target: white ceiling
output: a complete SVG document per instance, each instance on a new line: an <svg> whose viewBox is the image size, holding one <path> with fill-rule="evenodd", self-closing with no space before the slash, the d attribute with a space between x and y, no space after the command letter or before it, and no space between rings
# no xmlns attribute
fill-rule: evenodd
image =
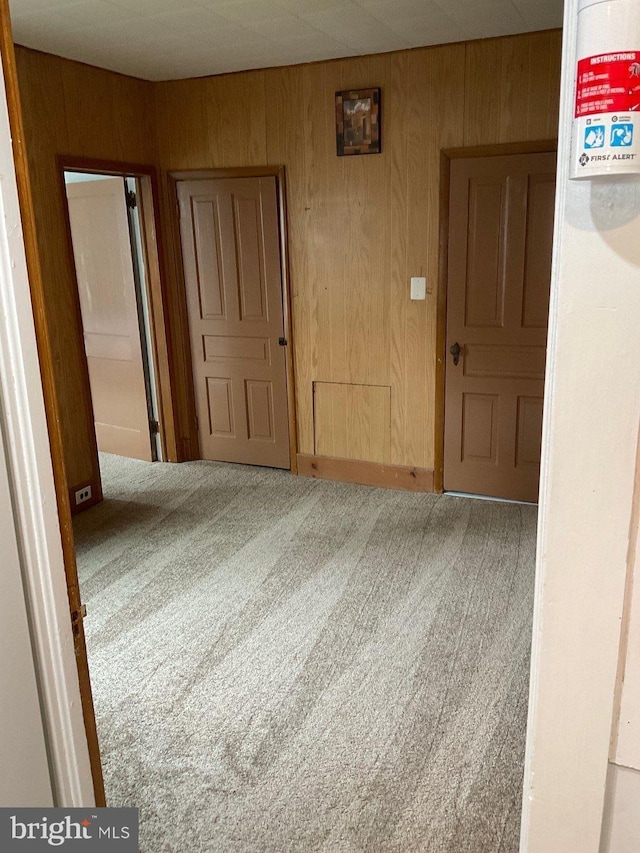
<svg viewBox="0 0 640 853"><path fill-rule="evenodd" d="M173 79L381 52L433 44L533 31L561 26L563 0L9 0L16 43L135 76L152 80Z"/></svg>

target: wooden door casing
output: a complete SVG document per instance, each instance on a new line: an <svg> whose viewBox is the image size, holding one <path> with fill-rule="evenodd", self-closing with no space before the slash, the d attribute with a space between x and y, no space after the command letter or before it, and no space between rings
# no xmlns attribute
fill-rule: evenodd
<svg viewBox="0 0 640 853"><path fill-rule="evenodd" d="M538 489L555 192L555 153L538 153L457 159L451 163L446 355L444 489L526 501L537 501ZM450 347L460 345L459 363L456 367Z"/></svg>
<svg viewBox="0 0 640 853"><path fill-rule="evenodd" d="M276 178L269 176L186 180L177 182L181 238L200 450L203 459L290 468L289 428L282 278Z"/></svg>

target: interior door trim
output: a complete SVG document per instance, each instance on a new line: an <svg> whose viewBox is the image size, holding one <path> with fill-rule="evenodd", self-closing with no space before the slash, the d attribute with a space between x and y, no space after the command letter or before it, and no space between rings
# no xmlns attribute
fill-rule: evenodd
<svg viewBox="0 0 640 853"><path fill-rule="evenodd" d="M441 149L440 177L439 246L436 335L436 366L434 458L434 492L443 492L444 468L445 413L445 383L447 308L450 183L451 162L453 159L498 156L517 154L550 153L557 153L557 139L536 141L508 143L460 148Z"/></svg>
<svg viewBox="0 0 640 853"><path fill-rule="evenodd" d="M77 171L92 174L110 174L114 176L130 176L138 179L140 192L139 205L144 257L146 268L152 338L153 359L155 364L159 415L159 432L164 461L176 462L183 461L177 437L178 411L175 391L176 385L173 351L168 328L171 316L166 284L165 261L160 234L160 184L156 167L144 164L80 157L72 155L57 155L56 160L62 197L65 201L65 228L67 235L67 253L75 284L75 304L77 315L78 328L82 328L82 323L68 207L66 203L64 171ZM90 397L89 377L88 368L85 360L84 381L86 394ZM99 471L96 466L93 478L99 483ZM94 465L98 465L97 446ZM94 430L92 422L89 426L91 434Z"/></svg>
<svg viewBox="0 0 640 853"><path fill-rule="evenodd" d="M170 226L177 260L176 269L180 307L181 337L185 347L190 349L186 300L186 290L180 234L178 195L178 182L185 181L238 178L247 177L275 177L277 198L282 278L282 292L284 335L287 342L286 351L286 370L289 434L290 468L292 474L298 474L297 454L298 450L296 412L294 347L288 242L288 218L286 202L286 178L284 166L265 166L261 167L245 167L172 171L167 175L170 204ZM187 371L186 381L188 405L188 420L190 427L190 445L197 452L191 458L199 458L195 395L192 371ZM187 363L191 365L191 354L189 350Z"/></svg>

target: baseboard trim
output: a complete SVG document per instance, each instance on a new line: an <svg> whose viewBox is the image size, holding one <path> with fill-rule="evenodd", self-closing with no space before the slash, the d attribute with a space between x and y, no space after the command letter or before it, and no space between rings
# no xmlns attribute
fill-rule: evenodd
<svg viewBox="0 0 640 853"><path fill-rule="evenodd" d="M297 454L298 475L323 479L417 492L434 492L434 470L407 466L391 465L362 461L302 454Z"/></svg>

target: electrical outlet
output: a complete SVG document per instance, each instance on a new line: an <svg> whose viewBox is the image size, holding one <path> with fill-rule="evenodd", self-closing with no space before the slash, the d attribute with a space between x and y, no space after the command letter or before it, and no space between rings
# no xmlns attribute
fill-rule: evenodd
<svg viewBox="0 0 640 853"><path fill-rule="evenodd" d="M77 506L91 499L92 495L92 489L90 485L84 487L75 491L75 502L76 506Z"/></svg>

